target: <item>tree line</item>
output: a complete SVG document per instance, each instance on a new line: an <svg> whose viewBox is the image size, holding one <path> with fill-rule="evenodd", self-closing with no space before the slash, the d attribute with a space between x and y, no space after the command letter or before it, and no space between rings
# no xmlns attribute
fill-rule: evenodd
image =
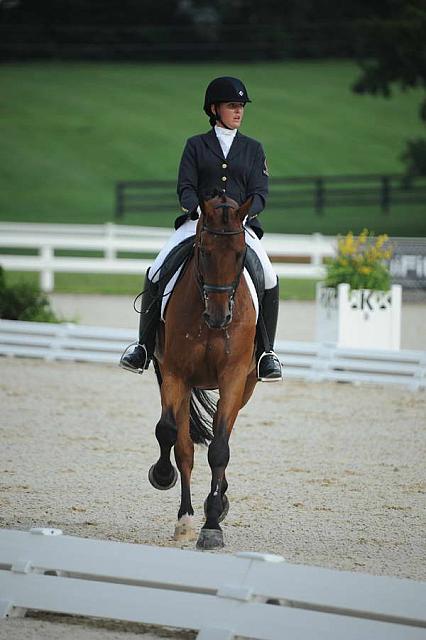
<svg viewBox="0 0 426 640"><path fill-rule="evenodd" d="M30 57L50 57L114 59L121 58L164 60L171 55L178 60L193 59L225 59L231 56L240 60L266 59L341 57L362 57L371 53L370 37L376 21L393 20L398 0L345 1L329 0L200 0L163 0L157 3L144 0L25 0L0 0L0 54L3 60Z"/></svg>

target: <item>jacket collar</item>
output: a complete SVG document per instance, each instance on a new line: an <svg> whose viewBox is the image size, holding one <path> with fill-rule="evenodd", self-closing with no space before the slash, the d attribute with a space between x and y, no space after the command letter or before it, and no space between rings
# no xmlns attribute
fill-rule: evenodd
<svg viewBox="0 0 426 640"><path fill-rule="evenodd" d="M219 141L217 137L213 128L210 131L202 135L202 138L212 151L216 155L223 160L225 160ZM243 147L243 142L244 136L237 131L229 151L227 158L227 160L230 160L240 153Z"/></svg>

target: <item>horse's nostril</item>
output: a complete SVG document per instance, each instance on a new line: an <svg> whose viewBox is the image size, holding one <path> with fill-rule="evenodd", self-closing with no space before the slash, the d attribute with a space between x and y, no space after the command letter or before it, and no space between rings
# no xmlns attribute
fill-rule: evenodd
<svg viewBox="0 0 426 640"><path fill-rule="evenodd" d="M208 315L209 314L204 314L204 319L207 325L210 329L214 329L217 330L222 329L225 325L225 321L224 323L223 319L213 317Z"/></svg>

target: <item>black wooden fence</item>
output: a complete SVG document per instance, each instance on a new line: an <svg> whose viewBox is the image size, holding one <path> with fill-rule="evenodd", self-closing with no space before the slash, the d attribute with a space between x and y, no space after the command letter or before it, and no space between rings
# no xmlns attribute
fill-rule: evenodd
<svg viewBox="0 0 426 640"><path fill-rule="evenodd" d="M378 207L386 216L390 211L392 206L403 204L408 206L413 205L426 204L426 177L409 179L405 176L397 175L368 175L305 177L271 178L268 202L268 211L296 208L310 209L319 215L324 215L327 209L333 207ZM156 212L169 213L178 209L175 181L119 181L116 185L115 217L122 220L128 213Z"/></svg>

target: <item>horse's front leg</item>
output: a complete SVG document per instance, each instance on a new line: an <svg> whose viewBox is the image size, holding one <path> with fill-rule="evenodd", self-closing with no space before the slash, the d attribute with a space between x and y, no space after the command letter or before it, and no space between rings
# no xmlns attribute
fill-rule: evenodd
<svg viewBox="0 0 426 640"><path fill-rule="evenodd" d="M214 424L214 437L209 446L208 459L212 474L211 489L205 504L206 521L200 533L197 543L197 547L203 549L211 549L224 546L222 530L219 523L226 514L228 505L225 493L228 486L225 473L230 457L229 438L241 405L244 391L244 384L240 384L227 384L221 393Z"/></svg>
<svg viewBox="0 0 426 640"><path fill-rule="evenodd" d="M156 489L163 490L167 490L173 487L176 483L178 476L176 469L172 464L170 460L171 449L175 445L177 437L177 425L172 411L167 407L163 407L161 416L156 426L155 434L160 448L160 456L157 462L150 467L148 477L150 482Z"/></svg>
<svg viewBox="0 0 426 640"><path fill-rule="evenodd" d="M240 410L247 403L251 396L256 385L257 381L256 369L254 369L247 378L241 403ZM226 495L226 492L228 488L228 484L225 473L224 473L221 485L222 507L222 511L219 517L219 523L225 518L228 513L229 509L229 501ZM207 510L208 498L206 498L204 505L204 512L207 519Z"/></svg>

